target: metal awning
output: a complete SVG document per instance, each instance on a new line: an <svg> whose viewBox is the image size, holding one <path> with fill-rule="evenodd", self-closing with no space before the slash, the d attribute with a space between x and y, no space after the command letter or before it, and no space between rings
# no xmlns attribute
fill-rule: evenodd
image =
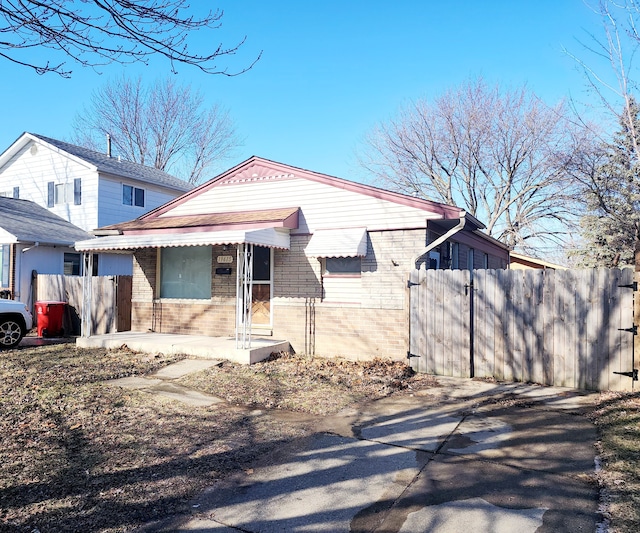
<svg viewBox="0 0 640 533"><path fill-rule="evenodd" d="M332 229L315 230L305 250L305 254L310 257L350 257L365 256L367 251L367 232L366 228L359 227L360 228Z"/></svg>
<svg viewBox="0 0 640 533"><path fill-rule="evenodd" d="M288 229L264 228L260 229L208 231L209 232L163 233L113 235L75 242L76 250L82 252L94 252L120 250L130 250L144 248L154 248L188 246L252 244L271 248L290 249L290 238Z"/></svg>

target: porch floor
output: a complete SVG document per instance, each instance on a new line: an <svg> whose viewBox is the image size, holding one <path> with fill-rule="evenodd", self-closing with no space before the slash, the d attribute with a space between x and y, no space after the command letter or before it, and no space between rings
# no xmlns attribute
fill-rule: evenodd
<svg viewBox="0 0 640 533"><path fill-rule="evenodd" d="M128 331L87 337L77 337L76 346L84 348L119 348L124 345L133 350L149 353L182 354L208 359L226 359L245 364L251 364L268 358L272 352L290 351L290 343L286 341L254 336L251 340L251 347L247 349L237 349L235 337L212 337L201 335L186 335Z"/></svg>

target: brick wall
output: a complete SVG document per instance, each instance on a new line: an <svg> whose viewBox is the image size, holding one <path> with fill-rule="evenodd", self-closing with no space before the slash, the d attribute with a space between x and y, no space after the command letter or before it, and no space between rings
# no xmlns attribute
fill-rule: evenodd
<svg viewBox="0 0 640 533"><path fill-rule="evenodd" d="M274 250L273 337L288 340L297 353L311 352L325 356L338 355L355 359L367 359L378 356L400 359L406 357L408 332L407 323L407 287L406 283L415 251L424 248L426 230L407 230L395 232L370 232L367 255L362 261L362 274L360 280L359 301L346 304L322 302L322 260L306 257L304 250L311 236L291 236L291 250ZM154 300L158 281L156 275L157 251L153 249L139 250L134 255L134 267L132 301L132 330L139 331L226 336L235 334L236 247L224 250L220 247L212 247L212 297L210 301L195 302L163 300ZM232 268L232 275L215 275L218 255L232 255L233 263L221 265Z"/></svg>

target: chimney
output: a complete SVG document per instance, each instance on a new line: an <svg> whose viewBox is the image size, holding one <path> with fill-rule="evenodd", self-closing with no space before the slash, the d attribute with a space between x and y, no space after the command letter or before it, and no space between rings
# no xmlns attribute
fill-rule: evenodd
<svg viewBox="0 0 640 533"><path fill-rule="evenodd" d="M107 156L110 157L111 157L111 138L110 134L108 134L106 135L107 145Z"/></svg>

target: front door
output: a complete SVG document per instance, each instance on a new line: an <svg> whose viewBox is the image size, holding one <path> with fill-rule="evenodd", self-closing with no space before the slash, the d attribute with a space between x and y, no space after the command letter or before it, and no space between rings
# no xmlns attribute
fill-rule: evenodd
<svg viewBox="0 0 640 533"><path fill-rule="evenodd" d="M270 327L272 323L271 316L271 308L270 303L272 291L272 252L270 248L262 247L253 245L253 275L252 298L252 326Z"/></svg>

